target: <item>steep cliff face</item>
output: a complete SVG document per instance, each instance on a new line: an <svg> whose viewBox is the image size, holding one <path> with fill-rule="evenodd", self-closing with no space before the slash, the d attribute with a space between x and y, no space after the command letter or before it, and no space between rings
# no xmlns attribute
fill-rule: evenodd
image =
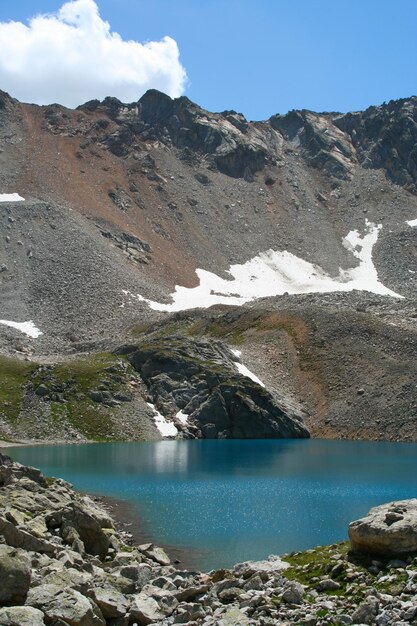
<svg viewBox="0 0 417 626"><path fill-rule="evenodd" d="M250 122L234 110L211 114L184 97L174 100L156 91L149 91L137 102L125 104L114 98L85 103L74 111L55 104L42 107L20 103L1 92L0 97L0 229L1 349L6 354L53 360L64 355L117 349L121 344L132 341L131 329L171 319L172 312L214 305L270 307L277 310L315 307L317 319L323 319L322 346L317 367L329 368L327 356L332 353L334 323L349 332L351 321L340 311L362 312L377 318L390 334L394 325L414 337L417 281L416 105L414 97L347 114L294 111L259 122ZM330 429L323 420L351 414L325 385L313 401L307 399L308 429L334 437L341 430L360 437L361 425L355 415ZM413 388L406 392L407 403L395 399L379 401L382 382L373 367L363 367L364 385L373 390L368 405L376 407L375 420L413 410ZM272 390L299 406L305 390L298 374L301 356L295 351L287 366L294 385L287 385L280 371ZM361 335L363 360L366 364L374 338L372 333ZM38 331L37 337L25 335L20 324L31 321ZM249 343L250 358L255 363L267 356ZM345 348L355 361L355 347L349 341ZM175 321L167 336L175 336L177 325ZM412 427L403 436L417 437ZM361 429L369 437L371 429Z"/></svg>
<svg viewBox="0 0 417 626"><path fill-rule="evenodd" d="M397 184L403 186L414 194L416 192L417 172L417 97L393 101L383 105L370 107L363 112L350 113L334 119L334 124L341 130L350 137L356 152L357 159L364 167L384 170L388 178Z"/></svg>
<svg viewBox="0 0 417 626"><path fill-rule="evenodd" d="M130 360L148 387L156 407L169 417L182 416L182 423L178 418L177 423L183 436L210 438L289 438L308 437L309 433L303 422L303 412L289 409L281 405L278 399L273 397L261 382L257 382L239 372L240 359L224 345L214 340L197 341L183 336L154 338L139 346L130 356Z"/></svg>

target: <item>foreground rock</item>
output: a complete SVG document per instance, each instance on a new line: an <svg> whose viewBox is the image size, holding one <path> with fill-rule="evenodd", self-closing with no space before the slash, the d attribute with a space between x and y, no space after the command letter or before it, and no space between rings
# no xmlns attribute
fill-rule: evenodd
<svg viewBox="0 0 417 626"><path fill-rule="evenodd" d="M186 624L192 626L338 626L353 624L367 624L379 626L402 626L417 624L417 559L404 555L401 561L379 561L363 558L358 560L350 554L348 544L339 544L288 555L284 560L274 556L262 561L247 561L230 568L204 573L180 570L171 563L163 550L152 544L131 547L127 534L117 530L107 512L90 498L82 497L62 480L46 479L32 468L25 468L0 454L0 517L7 522L0 531L0 625L8 626L133 626ZM35 541L32 547L28 538L24 548L8 544L16 538L7 524ZM35 540L44 542L51 549L45 550Z"/></svg>
<svg viewBox="0 0 417 626"><path fill-rule="evenodd" d="M364 553L387 556L406 555L412 553L417 553L417 499L393 502L372 508L366 517L352 522L349 526L349 536L353 549Z"/></svg>

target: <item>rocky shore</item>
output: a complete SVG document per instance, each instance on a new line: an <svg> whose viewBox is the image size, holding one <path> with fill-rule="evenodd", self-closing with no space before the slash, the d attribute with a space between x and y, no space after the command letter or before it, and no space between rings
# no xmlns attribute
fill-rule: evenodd
<svg viewBox="0 0 417 626"><path fill-rule="evenodd" d="M150 543L132 547L130 535L116 528L114 521L101 504L76 492L63 480L44 477L39 470L14 463L8 456L0 455L0 625L8 626L133 626L185 624L189 626L284 626L288 625L311 626L362 624L381 626L402 626L417 624L417 558L412 551L417 532L416 500L374 508L368 517L351 525L350 531L365 552L376 536L388 533L391 547L402 536L401 555L371 557L359 552L353 553L347 542L257 562L242 563L230 568L205 573L183 570L180 564L171 562L164 550Z"/></svg>

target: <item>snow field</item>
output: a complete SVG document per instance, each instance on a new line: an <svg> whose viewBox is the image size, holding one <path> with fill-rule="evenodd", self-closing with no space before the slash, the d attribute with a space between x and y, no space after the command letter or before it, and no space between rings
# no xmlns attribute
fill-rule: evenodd
<svg viewBox="0 0 417 626"><path fill-rule="evenodd" d="M169 312L175 312L195 308L206 308L216 304L226 304L238 306L259 298L290 294L345 292L355 290L366 291L385 296L403 297L381 284L372 257L372 251L383 225L376 225L366 220L365 233L361 236L358 230L350 231L342 242L344 246L359 262L359 266L346 270L339 268L339 275L333 278L319 266L306 261L287 251L276 251L271 249L261 253L245 263L232 265L228 271L232 279L224 279L211 272L201 269L195 269L201 283L195 288L188 288L177 285L171 296L173 302L166 304L146 299L141 294L134 295L125 290L124 294L140 301L144 301L154 310Z"/></svg>
<svg viewBox="0 0 417 626"><path fill-rule="evenodd" d="M23 322L21 323L12 321L4 320L0 320L0 324L16 329L23 333L32 338L37 338L43 334L35 325L33 321Z"/></svg>
<svg viewBox="0 0 417 626"><path fill-rule="evenodd" d="M0 194L0 202L10 202L23 201L26 200L17 193L5 194L7 193L4 193Z"/></svg>

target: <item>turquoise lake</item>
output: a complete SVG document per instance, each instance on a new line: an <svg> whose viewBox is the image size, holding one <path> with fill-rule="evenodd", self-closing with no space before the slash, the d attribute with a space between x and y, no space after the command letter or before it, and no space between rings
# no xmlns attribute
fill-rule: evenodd
<svg viewBox="0 0 417 626"><path fill-rule="evenodd" d="M203 440L199 441L166 441L143 443L92 444L63 446L40 446L5 450L14 460L39 467L47 474L64 478L79 489L128 501L138 512L144 537L162 545L185 549L189 555L184 564L205 570L230 565L243 560L264 558L271 554L280 554L346 539L348 522L365 514L371 506L392 500L417 497L417 444L307 440Z"/></svg>

